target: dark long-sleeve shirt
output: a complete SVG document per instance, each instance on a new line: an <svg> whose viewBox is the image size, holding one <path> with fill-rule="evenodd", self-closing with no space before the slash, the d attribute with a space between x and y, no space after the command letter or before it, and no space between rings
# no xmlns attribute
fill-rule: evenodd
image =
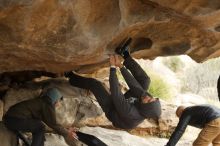
<svg viewBox="0 0 220 146"><path fill-rule="evenodd" d="M115 68L111 68L110 71L110 75L109 79L110 85L111 98L112 98L115 109L115 111L111 113L112 120L111 120L114 126L117 127L125 129L131 129L135 127L143 121L143 120L148 117L143 117L140 113L139 109L137 104L129 102L129 100L126 100L119 87L119 84L118 79L116 74L116 70ZM147 118L155 118L151 115L156 111L152 111L150 110L155 109L159 110L161 108L157 108L159 104L159 100L157 100L151 103L148 103L149 107L149 117ZM157 116L156 114L155 117Z"/></svg>
<svg viewBox="0 0 220 146"><path fill-rule="evenodd" d="M220 117L220 109L217 108L213 106L207 105L201 105L197 106L193 106L186 108L183 112L181 116L178 124L175 130L171 136L167 144L167 146L175 146L178 141L181 137L185 131L185 130L188 124L189 125L199 128L204 128L205 124L215 119Z"/></svg>
<svg viewBox="0 0 220 146"><path fill-rule="evenodd" d="M28 118L41 120L51 128L55 130L58 134L65 136L68 134L67 130L57 123L56 118L55 111L55 107L50 103L49 99L46 99L49 97L38 97L40 98L36 98L29 100L24 101L14 105L15 106L10 107L10 109L6 112L5 116L11 117L15 117L19 118L28 119Z"/></svg>
<svg viewBox="0 0 220 146"><path fill-rule="evenodd" d="M116 74L116 70L115 68L111 68L110 71L110 75L109 79L111 96L115 109L115 111L111 114L113 126L125 129L131 129L135 127L142 122L145 118L142 116L140 114L134 104L132 104L127 100L126 100L119 87L119 84L118 79Z"/></svg>

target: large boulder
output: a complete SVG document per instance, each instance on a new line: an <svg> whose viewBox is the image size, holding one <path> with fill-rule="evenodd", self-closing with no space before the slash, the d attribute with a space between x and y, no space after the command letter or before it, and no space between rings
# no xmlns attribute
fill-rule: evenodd
<svg viewBox="0 0 220 146"><path fill-rule="evenodd" d="M166 144L168 140L169 139L155 137L149 136L145 137L141 137L133 135L125 131L111 130L103 128L97 127L84 127L80 129L80 131L93 135L97 137L104 142L109 146L162 146ZM186 146L192 145L192 143L196 138L198 134L198 131L195 129L191 129L191 131L187 131L185 135L184 135L182 139L180 139L177 145L180 146Z"/></svg>
<svg viewBox="0 0 220 146"><path fill-rule="evenodd" d="M175 128L179 120L175 113L175 111L177 107L175 105L167 103L167 102L161 100L162 112L161 116L158 122L159 124L159 128L162 134L162 131L166 131L164 132L169 131L170 133L172 129L173 131L174 126Z"/></svg>
<svg viewBox="0 0 220 146"><path fill-rule="evenodd" d="M125 38L129 36L134 39L131 51L135 57L154 58L158 56L163 56L183 54L187 54L197 61L203 61L210 58L220 56L219 45L220 47L220 40L219 11L220 1L216 0L211 1L207 0L187 1L159 0L144 1L142 0L88 0L84 1L78 0L71 1L67 0L18 0L0 0L0 7L0 73L7 72L30 70L54 72L59 72L74 69L83 72L88 72L96 70L106 64L108 58L108 54L112 54L116 46Z"/></svg>
<svg viewBox="0 0 220 146"><path fill-rule="evenodd" d="M52 134L48 133L46 135L45 133L45 138L46 138L45 142L45 146L85 146L84 144L79 141L75 140L70 142L66 141L63 137L56 134Z"/></svg>

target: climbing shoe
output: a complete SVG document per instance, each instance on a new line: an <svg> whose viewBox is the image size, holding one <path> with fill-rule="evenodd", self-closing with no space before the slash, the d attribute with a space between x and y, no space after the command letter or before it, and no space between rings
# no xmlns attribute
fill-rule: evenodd
<svg viewBox="0 0 220 146"><path fill-rule="evenodd" d="M120 46L117 46L115 50L116 54L121 55L123 58L127 58L129 55L130 57L129 46L132 40L132 37L131 39L130 37L122 41L119 45Z"/></svg>

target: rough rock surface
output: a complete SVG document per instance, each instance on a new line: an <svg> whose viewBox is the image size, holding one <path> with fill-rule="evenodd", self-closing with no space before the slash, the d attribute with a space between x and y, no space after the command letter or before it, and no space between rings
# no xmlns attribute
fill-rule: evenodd
<svg viewBox="0 0 220 146"><path fill-rule="evenodd" d="M163 146L167 143L168 139L162 138L153 137L149 136L145 137L140 137L133 135L132 135L125 131L119 131L106 129L98 127L90 128L92 127L84 127L80 130L86 133L95 135L96 136L103 141L109 146ZM196 129L190 129L190 131L188 130L184 136L180 139L177 145L178 146L190 146L197 136L198 132L198 130ZM193 135L192 133L193 131Z"/></svg>
<svg viewBox="0 0 220 146"><path fill-rule="evenodd" d="M46 141L45 142L45 146L68 146L65 142L64 138L61 136L53 134L47 134L45 135Z"/></svg>
<svg viewBox="0 0 220 146"><path fill-rule="evenodd" d="M137 57L150 58L154 58L158 56L164 56L182 54L188 54L194 59L199 62L214 57L220 56L220 52L219 48L220 44L220 16L220 0L193 0L189 1L175 0L105 0L44 0L0 0L0 72L9 72L29 70L54 72L59 72L74 69L83 72L88 72L96 70L106 64L108 55L114 52L115 47L125 38L129 36L133 38L132 49L133 55Z"/></svg>

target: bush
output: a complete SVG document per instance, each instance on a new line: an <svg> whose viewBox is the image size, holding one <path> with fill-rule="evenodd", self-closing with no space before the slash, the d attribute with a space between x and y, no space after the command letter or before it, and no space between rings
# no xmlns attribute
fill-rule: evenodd
<svg viewBox="0 0 220 146"><path fill-rule="evenodd" d="M152 72L150 73L148 73L151 79L151 83L148 91L152 96L160 98L166 100L170 99L172 96L172 90L170 85L162 78L157 74Z"/></svg>
<svg viewBox="0 0 220 146"><path fill-rule="evenodd" d="M173 71L173 72L177 72L181 70L184 66L184 64L178 56L172 56L174 57L170 57L164 58L163 63L163 64Z"/></svg>

